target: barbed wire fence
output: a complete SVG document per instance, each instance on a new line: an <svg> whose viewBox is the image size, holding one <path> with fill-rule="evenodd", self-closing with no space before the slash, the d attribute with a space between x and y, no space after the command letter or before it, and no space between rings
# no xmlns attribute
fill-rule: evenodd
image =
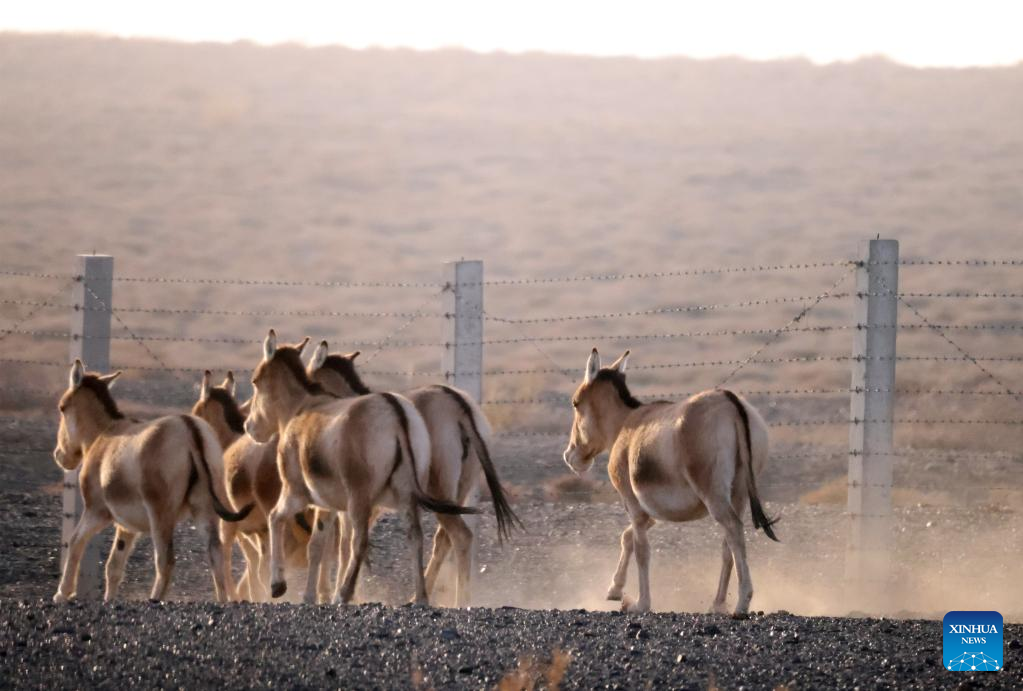
<svg viewBox="0 0 1023 691"><path fill-rule="evenodd" d="M978 289L900 290L898 280L884 281L889 269L985 272L1023 268L1023 260L945 259L873 260L867 250L859 259L804 263L484 280L481 262L454 262L444 268L441 281L308 281L207 277L90 275L87 268L67 274L0 268L0 284L7 284L0 303L13 317L0 328L0 341L8 345L0 361L1 404L13 415L33 406L53 412L70 360L58 353L64 343L93 367L96 351L106 351L109 364L129 374L117 397L158 409L191 406L202 370L233 371L245 382L264 334L252 324L328 325L332 333L352 334L351 322L374 325L380 336L330 339L333 350L367 348L360 372L376 390L445 381L472 392L493 420L498 444L507 447L505 474L548 499L581 501L613 497L604 487L567 482L553 490L542 483L567 471L559 460L572 420L570 401L587 352L596 343L638 347L629 368L630 383L641 400L682 400L701 389L727 385L756 404L773 428L771 466L761 488L776 501L800 501L821 488L824 479L848 476L835 489L850 518L850 531L890 531L891 508L903 492L960 492L962 501L975 504L1023 498L1023 412L1020 374L1023 350L1015 345L983 351L959 338L979 334L1011 339L1023 333L1019 307L1023 293L975 279ZM581 288L643 286L643 296L674 294L665 282L718 280L715 297L762 275L796 278L819 288L790 294L561 312L543 309L551 294L575 296ZM270 307L226 307L103 299L105 284L133 297L141 286L199 291L258 288L274 291L276 303ZM400 309L288 309L302 290L401 294ZM901 315L851 319L841 307L895 302ZM4 446L3 455L48 456L52 439L35 439ZM654 319L717 319L714 327L650 329ZM977 319L974 304L1008 305L1012 319ZM875 335L892 343L891 352L851 348L849 342ZM840 349L823 353L816 343L800 352L798 338L830 338ZM895 377L898 363L927 368L924 380ZM857 552L890 551L890 545L862 534ZM887 428L888 445L848 442ZM440 337L419 338L406 335L426 322ZM883 569L863 566L860 579L884 578ZM231 355L206 356L207 348L232 347ZM896 336L912 339L912 348L893 349ZM818 379L799 374L808 365L816 367ZM891 371L877 384L867 372ZM59 328L68 313L73 314L72 328ZM879 415L875 399L892 402ZM25 285L40 287L35 294L22 294ZM970 437L954 430L985 430ZM852 493L864 496L856 505L848 501ZM193 324L213 331L192 333Z"/></svg>

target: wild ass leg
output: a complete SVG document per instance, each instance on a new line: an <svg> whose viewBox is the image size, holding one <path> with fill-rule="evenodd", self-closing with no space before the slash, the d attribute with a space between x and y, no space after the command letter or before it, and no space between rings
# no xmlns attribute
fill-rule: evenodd
<svg viewBox="0 0 1023 691"><path fill-rule="evenodd" d="M462 517L457 515L437 515L438 520L444 529L446 538L455 552L455 566L457 571L455 581L455 607L461 608L469 605L471 594L471 555L473 535L472 531Z"/></svg>
<svg viewBox="0 0 1023 691"><path fill-rule="evenodd" d="M229 597L225 572L229 570L229 560L225 561L225 551L221 542L216 518L197 518L195 522L199 533L206 542L207 558L214 582L214 595L217 602L226 602Z"/></svg>
<svg viewBox="0 0 1023 691"><path fill-rule="evenodd" d="M650 549L647 534L648 528L654 524L651 518L643 511L637 507L629 510L632 517L632 537L633 549L637 565L639 584L639 600L633 604L623 598L622 611L639 612L648 612L651 606L651 600L649 576Z"/></svg>
<svg viewBox="0 0 1023 691"><path fill-rule="evenodd" d="M335 587L339 558L339 537L340 533L339 516L338 512L331 512L329 520L325 526L326 532L324 557L319 570L317 584L317 603L322 604L330 603Z"/></svg>
<svg viewBox="0 0 1023 691"><path fill-rule="evenodd" d="M434 537L431 557L428 563L425 573L426 588L429 595L433 594L438 576L444 561L451 548L451 541L447 533L442 524L438 524Z"/></svg>
<svg viewBox="0 0 1023 691"><path fill-rule="evenodd" d="M270 538L269 529L260 533L252 542L253 547L258 551L257 564L255 575L255 581L252 581L256 590L253 595L261 601L268 601L270 593Z"/></svg>
<svg viewBox="0 0 1023 691"><path fill-rule="evenodd" d="M338 591L338 598L341 603L345 604L349 603L354 595L360 569L365 557L368 546L369 530L369 523L371 508L367 503L365 499L353 497L349 504L347 512L346 521L350 525L349 529L350 535L349 558L346 566L343 580ZM422 573L420 569L420 578Z"/></svg>
<svg viewBox="0 0 1023 691"><path fill-rule="evenodd" d="M168 589L175 560L173 548L173 536L175 525L174 517L157 517L150 511L151 534L154 550L154 562L156 575L150 596L150 600L163 600Z"/></svg>
<svg viewBox="0 0 1023 691"><path fill-rule="evenodd" d="M721 525L725 532L725 542L735 562L739 585L739 592L734 614L739 615L747 614L753 591L747 559L743 527L740 517L726 499L708 499L705 503L711 516Z"/></svg>
<svg viewBox="0 0 1023 691"><path fill-rule="evenodd" d="M109 602L114 601L125 574L125 565L135 546L138 534L126 530L118 525L116 529L114 539L105 569L106 579L106 586L104 601Z"/></svg>
<svg viewBox="0 0 1023 691"><path fill-rule="evenodd" d="M410 496L406 511L406 518L408 525L408 542L411 553L414 576L415 592L411 602L417 604L428 604L428 597L425 585L423 555L423 534L420 519L419 508Z"/></svg>
<svg viewBox="0 0 1023 691"><path fill-rule="evenodd" d="M634 546L633 537L633 528L631 524L623 531L621 538L621 551L618 564L606 597L607 600L616 601L622 601L624 589L626 582L629 563L633 555Z"/></svg>
<svg viewBox="0 0 1023 691"><path fill-rule="evenodd" d="M339 563L335 581L333 600L335 602L340 602L340 592L348 566L351 560L352 532L352 523L346 512L338 513L338 530L339 534L338 555Z"/></svg>
<svg viewBox="0 0 1023 691"><path fill-rule="evenodd" d="M323 560L323 554L329 538L327 522L330 521L330 512L320 509L315 509L312 530L307 547L307 581L303 599L306 604L312 604L316 602L318 583L321 565Z"/></svg>
<svg viewBox="0 0 1023 691"><path fill-rule="evenodd" d="M312 531L307 548L307 582L303 602L310 604L318 602L322 604L329 600L331 587L328 576L337 565L337 512L320 509L315 509Z"/></svg>
<svg viewBox="0 0 1023 691"><path fill-rule="evenodd" d="M269 517L270 535L270 575L271 597L275 599L284 595L287 589L285 573L285 565L284 544L285 532L288 528L288 521L293 520L294 515L305 509L309 503L293 491L291 483L285 482L282 488L280 497L276 506L271 512Z"/></svg>
<svg viewBox="0 0 1023 691"><path fill-rule="evenodd" d="M76 594L80 563L85 548L91 539L111 522L111 518L105 513L101 514L87 509L80 518L69 541L67 556L58 590L54 597L55 602L65 602L73 598Z"/></svg>
<svg viewBox="0 0 1023 691"><path fill-rule="evenodd" d="M232 567L233 555L233 546L236 540L238 532L237 522L220 521L220 538L224 553L225 569L225 585L228 601L241 601L240 593L247 584L245 575L237 585L235 581ZM244 555L244 546L242 549Z"/></svg>
<svg viewBox="0 0 1023 691"><path fill-rule="evenodd" d="M245 570L236 590L238 599L243 599L253 602L265 600L265 588L259 578L262 556L258 544L244 534L238 541L245 561Z"/></svg>
<svg viewBox="0 0 1023 691"><path fill-rule="evenodd" d="M717 593L714 600L711 611L714 613L725 613L727 609L726 604L726 598L733 565L733 557L727 539L722 539L722 566Z"/></svg>

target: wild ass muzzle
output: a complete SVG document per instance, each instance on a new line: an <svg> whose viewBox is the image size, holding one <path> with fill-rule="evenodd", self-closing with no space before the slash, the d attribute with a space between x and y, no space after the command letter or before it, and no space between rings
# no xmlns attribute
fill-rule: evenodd
<svg viewBox="0 0 1023 691"><path fill-rule="evenodd" d="M748 565L742 517L747 501L750 505L755 527L777 542L772 525L763 508L756 487L756 476L764 470L768 455L768 427L756 409L729 390L707 390L680 403L666 402L642 403L630 394L625 377L629 350L608 367L602 368L596 347L587 362L583 381L573 396L574 419L570 439L563 460L579 475L589 470L596 455L610 449L608 473L629 514L631 525L622 533L620 559L606 598L623 601L624 611L649 611L651 604L649 577L650 549L646 532L658 520L679 522L697 520L709 514L724 528L721 573L712 611L723 613L733 562L738 572L739 592L734 614L747 614L753 591ZM639 601L628 603L623 594L629 562L634 553L639 571Z"/></svg>
<svg viewBox="0 0 1023 691"><path fill-rule="evenodd" d="M429 385L404 391L403 395L411 401L425 421L430 436L429 477L427 488L430 494L460 505L474 505L479 491L481 470L487 484L495 512L499 542L506 538L515 524L522 525L510 506L489 452L490 425L480 408L466 392L446 385ZM471 558L474 535L470 525L461 516L440 514L433 544L433 550L425 575L427 593L432 595L441 566L448 554L454 549L456 570L455 589L455 607L469 606L471 591ZM359 351L347 354L329 353L328 341L321 341L307 367L310 378L332 394L344 398L371 393L354 368ZM341 566L343 570L348 555L345 547L348 524L342 517Z"/></svg>
<svg viewBox="0 0 1023 691"><path fill-rule="evenodd" d="M376 506L401 510L406 516L415 583L414 602L428 602L423 573L423 539L419 516L420 506L441 515L475 513L473 509L429 496L421 489L427 480L430 442L425 423L410 401L396 394L386 393L339 399L308 378L300 356L309 338L295 346L278 346L276 332L272 329L265 340L263 358L253 373L254 394L245 430L257 441L267 441L275 432L279 434L278 461L282 483L281 497L270 515L271 549L271 594L275 599L287 592L282 560L281 539L286 519L310 505L329 511L345 511L351 525L350 554L343 578L339 579L336 598L347 604L353 597L359 572L367 552L371 514Z"/></svg>
<svg viewBox="0 0 1023 691"><path fill-rule="evenodd" d="M188 415L167 416L146 422L126 419L108 390L120 373L105 375L85 372L82 362L76 359L70 370L69 387L59 400L60 424L54 458L60 467L70 471L81 465L79 483L85 509L72 534L60 584L54 600L60 602L75 598L80 560L88 541L113 522L117 525L113 547L106 564L106 601L113 600L123 579L125 565L139 534L150 533L154 544L156 576L150 598L165 598L174 562L173 533L178 520L188 513L204 537L217 600L224 601L227 597L225 566L217 524L218 520L241 521L252 511L251 504L235 513L226 496L221 448L214 432L204 420Z"/></svg>
<svg viewBox="0 0 1023 691"><path fill-rule="evenodd" d="M255 507L242 522L221 521L220 534L227 564L226 581L229 598L233 600L244 599L255 602L269 600L269 542L268 515L279 499L281 484L277 466L276 435L266 444L258 443L246 434L244 428L247 405L240 405L235 397L236 385L233 374L230 370L219 387L211 385L212 372L206 370L201 384L199 397L192 409L192 414L206 421L214 430L223 449L226 488L229 499L236 506L251 504ZM286 564L293 568L305 567L312 514L310 510L297 515L285 535ZM230 566L233 545L237 541L245 558L246 568L240 582L236 586Z"/></svg>

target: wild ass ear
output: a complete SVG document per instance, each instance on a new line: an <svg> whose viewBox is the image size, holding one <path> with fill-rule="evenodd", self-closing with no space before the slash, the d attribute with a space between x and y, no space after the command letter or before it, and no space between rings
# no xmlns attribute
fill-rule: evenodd
<svg viewBox="0 0 1023 691"><path fill-rule="evenodd" d="M295 346L297 350L299 355L301 355L304 349L310 340L310 336L306 336L300 343Z"/></svg>
<svg viewBox="0 0 1023 691"><path fill-rule="evenodd" d="M266 338L263 344L263 348L264 360L270 360L275 354L277 347L277 336L274 329L270 329Z"/></svg>
<svg viewBox="0 0 1023 691"><path fill-rule="evenodd" d="M318 345L313 354L308 366L308 370L310 374L314 373L322 367L328 357L329 349L329 345L327 341L323 339Z"/></svg>
<svg viewBox="0 0 1023 691"><path fill-rule="evenodd" d="M236 391L236 384L233 372L229 370L220 386L227 391L234 398Z"/></svg>
<svg viewBox="0 0 1023 691"><path fill-rule="evenodd" d="M118 371L105 375L98 377L99 381L103 382L107 386L108 390L113 387L117 379L122 373L119 369Z"/></svg>
<svg viewBox="0 0 1023 691"><path fill-rule="evenodd" d="M360 355L361 351L356 350L346 355L345 358L349 360L349 361L353 361Z"/></svg>
<svg viewBox="0 0 1023 691"><path fill-rule="evenodd" d="M84 377L85 373L84 365L80 359L76 358L71 367L69 378L69 388L76 389L81 383Z"/></svg>
<svg viewBox="0 0 1023 691"><path fill-rule="evenodd" d="M209 395L212 372L207 369L204 372L200 387L199 400L203 401L208 399Z"/></svg>
<svg viewBox="0 0 1023 691"><path fill-rule="evenodd" d="M595 378L600 369L600 357L596 347L594 347L588 359L584 377L584 383L588 383Z"/></svg>
<svg viewBox="0 0 1023 691"><path fill-rule="evenodd" d="M626 350L613 364L609 366L609 369L624 374L626 370L628 360L631 350Z"/></svg>

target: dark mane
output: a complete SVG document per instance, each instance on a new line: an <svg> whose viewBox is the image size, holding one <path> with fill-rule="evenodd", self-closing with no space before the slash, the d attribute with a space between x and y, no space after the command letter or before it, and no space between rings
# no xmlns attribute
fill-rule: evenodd
<svg viewBox="0 0 1023 691"><path fill-rule="evenodd" d="M323 395L335 397L320 384L311 380L308 375L303 364L298 349L291 347L282 347L274 354L273 359L277 360L284 364L304 390L311 395Z"/></svg>
<svg viewBox="0 0 1023 691"><path fill-rule="evenodd" d="M80 388L91 390L104 408L106 413L113 419L123 419L124 415L120 411L116 403L110 394L108 386L104 382L100 380L98 375L92 374L86 374L82 379Z"/></svg>
<svg viewBox="0 0 1023 691"><path fill-rule="evenodd" d="M356 394L361 395L372 393L370 389L363 382L357 372L351 359L337 355L329 355L323 363L322 368L330 369L342 377L349 388Z"/></svg>
<svg viewBox="0 0 1023 691"><path fill-rule="evenodd" d="M245 418L241 412L237 402L234 398L227 390L217 387L209 388L208 398L218 402L223 410L226 424L232 431L238 434L245 434L244 426Z"/></svg>
<svg viewBox="0 0 1023 691"><path fill-rule="evenodd" d="M627 387L625 375L619 371L608 369L600 369L593 381L607 381L612 384L624 404L630 408L638 408L644 404L633 396Z"/></svg>

